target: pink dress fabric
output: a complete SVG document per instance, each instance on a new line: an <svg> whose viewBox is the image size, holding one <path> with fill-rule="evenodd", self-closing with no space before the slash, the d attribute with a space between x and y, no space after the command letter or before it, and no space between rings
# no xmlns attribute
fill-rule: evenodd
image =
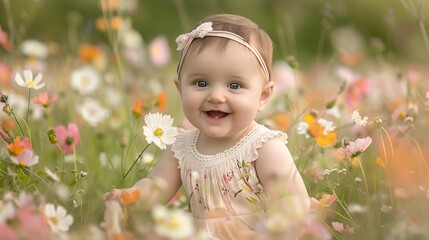
<svg viewBox="0 0 429 240"><path fill-rule="evenodd" d="M199 130L181 130L172 148L175 157L179 162L180 173L183 186L188 196L191 210L200 231L204 231L213 239L245 239L246 235L257 229L258 220L264 217L264 200L266 196L260 183L252 163L258 158L258 150L265 142L274 137L280 137L286 144L287 136L284 132L271 130L262 125L257 125L240 139L233 147L214 155L204 155L198 152L196 145L199 135Z"/></svg>

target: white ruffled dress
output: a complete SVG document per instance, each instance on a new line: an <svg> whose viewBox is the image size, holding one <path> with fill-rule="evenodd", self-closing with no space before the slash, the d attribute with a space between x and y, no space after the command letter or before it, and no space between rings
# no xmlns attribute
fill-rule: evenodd
<svg viewBox="0 0 429 240"><path fill-rule="evenodd" d="M198 129L180 131L176 141L172 146L175 158L179 160L179 165L182 183L188 196L192 213L200 230L206 231L212 239L242 239L244 234L254 231L258 222L264 215L264 201L265 195L254 168L252 162L258 159L258 150L265 142L274 137L279 137L286 142L287 136L284 132L271 130L262 125L257 125L240 139L233 147L214 155L204 155L198 152L196 145L199 135Z"/></svg>

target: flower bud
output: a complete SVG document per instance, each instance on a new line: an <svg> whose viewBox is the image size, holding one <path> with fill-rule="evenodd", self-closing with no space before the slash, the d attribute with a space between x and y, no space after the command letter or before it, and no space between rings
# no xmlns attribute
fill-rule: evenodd
<svg viewBox="0 0 429 240"><path fill-rule="evenodd" d="M55 130L51 129L49 130L48 130L47 134L50 142L53 144L57 143L58 141L57 137L56 136Z"/></svg>
<svg viewBox="0 0 429 240"><path fill-rule="evenodd" d="M0 92L0 102L7 103L8 97L8 96L3 94L3 93Z"/></svg>

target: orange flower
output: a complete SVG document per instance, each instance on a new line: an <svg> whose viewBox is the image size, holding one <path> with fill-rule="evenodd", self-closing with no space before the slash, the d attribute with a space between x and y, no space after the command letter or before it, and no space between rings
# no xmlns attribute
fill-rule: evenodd
<svg viewBox="0 0 429 240"><path fill-rule="evenodd" d="M122 25L123 23L123 19L121 17L117 16L116 16L111 19L110 23L112 30L118 31Z"/></svg>
<svg viewBox="0 0 429 240"><path fill-rule="evenodd" d="M95 22L95 25L97 29L103 32L107 30L107 23L106 19L105 19L102 17L98 17Z"/></svg>
<svg viewBox="0 0 429 240"><path fill-rule="evenodd" d="M277 125L280 130L285 130L289 129L291 121L289 115L288 117L287 113L280 113L273 116L273 120L276 125Z"/></svg>
<svg viewBox="0 0 429 240"><path fill-rule="evenodd" d="M163 92L161 92L157 95L156 100L156 105L159 111L163 112L164 111L165 111L167 103L167 95Z"/></svg>
<svg viewBox="0 0 429 240"><path fill-rule="evenodd" d="M112 17L110 21L109 21L102 17L97 18L95 26L101 31L105 31L109 28L110 28L115 31L118 31L122 25L123 24L123 20L121 17L117 16L113 17Z"/></svg>
<svg viewBox="0 0 429 240"><path fill-rule="evenodd" d="M129 205L134 203L139 200L141 194L139 189L135 188L137 189L130 190L132 191L122 193L121 198L121 203L125 205Z"/></svg>
<svg viewBox="0 0 429 240"><path fill-rule="evenodd" d="M100 49L96 46L89 44L84 44L80 46L79 51L79 56L83 63L88 63L93 61L99 57L100 55Z"/></svg>
<svg viewBox="0 0 429 240"><path fill-rule="evenodd" d="M304 120L308 125L308 129L309 133L315 140L318 145L322 147L330 147L336 144L337 133L334 131L330 131L326 132L325 127L320 124L316 122L316 120L315 116L311 114L308 114L304 116Z"/></svg>
<svg viewBox="0 0 429 240"><path fill-rule="evenodd" d="M375 162L379 167L380 167L384 169L385 167L386 161L380 157L378 155Z"/></svg>
<svg viewBox="0 0 429 240"><path fill-rule="evenodd" d="M27 138L25 138L21 140L20 137L16 137L11 144L7 144L7 148L10 154L15 156L20 155L28 146L29 148L29 142Z"/></svg>
<svg viewBox="0 0 429 240"><path fill-rule="evenodd" d="M144 114L145 111L144 110L143 106L144 100L142 99L140 99L136 101L132 104L132 113L133 113L135 117L139 117Z"/></svg>

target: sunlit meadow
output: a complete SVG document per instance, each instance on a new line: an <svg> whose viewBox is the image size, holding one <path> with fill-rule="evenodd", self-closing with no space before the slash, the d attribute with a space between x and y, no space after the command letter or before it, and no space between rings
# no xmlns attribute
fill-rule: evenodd
<svg viewBox="0 0 429 240"><path fill-rule="evenodd" d="M190 128L183 116L173 82L178 54L174 43L175 37L189 27L190 19L198 20L187 7L186 1L173 1L181 27L173 33L159 31L155 36L145 39L133 19L147 2L134 0L102 0L92 5L99 15L87 19L74 10L67 15L68 23L63 29L64 39L61 43L50 39L50 23L46 22L39 28L44 34L40 40L25 31L45 1L28 0L25 10L11 0L1 0L0 7L4 15L0 22L0 127L0 239L206 239L204 232L196 232L186 198L181 191L165 206L148 207L151 200L147 193L133 192L122 197L120 201L103 202L102 196L112 188L130 187L137 180L147 175L160 156L161 150L173 142L178 128ZM362 34L354 24L335 23L337 18L351 7L336 1L328 1L318 5L318 37L313 41L317 48L314 55L302 61L297 47L306 49L293 38L300 21L280 12L289 10L287 2L267 1L266 6L277 7L278 20L259 25L275 26L269 32L276 40L273 81L277 84L269 108L258 116L258 122L289 133L288 146L303 177L311 198L311 215L303 220L285 219L282 210L267 213L267 218L260 225L262 235L267 239L287 239L291 232L300 232L301 239L429 239L429 137L429 35L428 4L423 0L399 0L392 3L402 12L396 16L388 9L380 18L390 35L380 38L376 33ZM210 14L223 7L233 13L239 4L206 1ZM394 42L402 49L412 49L406 54L393 51ZM163 20L153 19L154 24Z"/></svg>

